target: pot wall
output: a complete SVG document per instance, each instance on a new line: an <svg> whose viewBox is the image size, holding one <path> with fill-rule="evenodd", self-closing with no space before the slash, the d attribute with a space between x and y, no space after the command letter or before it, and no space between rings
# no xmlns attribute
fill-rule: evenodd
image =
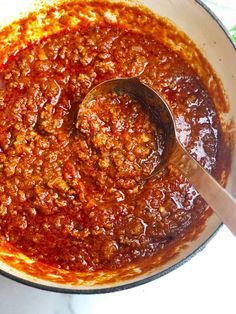
<svg viewBox="0 0 236 314"><path fill-rule="evenodd" d="M235 90L236 82L236 51L226 34L219 24L209 14L199 2L192 0L183 0L173 1L159 0L157 1L147 0L138 2L143 4L159 15L167 17L191 38L209 61L222 81L225 90L231 104L231 109L229 115L223 115L221 118L227 123L232 119L236 122L236 94ZM118 284L122 288L132 285L136 282L140 283L146 281L148 277L156 278L175 268L178 265L182 264L185 259L198 249L216 231L220 224L219 220L214 214L208 219L206 227L197 240L193 242L174 259L168 263L151 271L147 274L137 276L135 280L127 280L110 285L103 285L95 284L91 281L87 285L83 282L78 285L70 285L54 283L49 281L38 279L17 270L0 261L0 269L17 280L25 280L25 283L33 282L36 286L40 285L41 288L51 288L54 290L67 289L67 292L101 292L100 289L115 288ZM18 17L20 12L26 12L32 10L34 6L38 1L32 0L23 0L16 3L12 6L10 0L7 0L1 8L0 17L0 25L3 25ZM227 189L236 195L236 189L233 190L233 181L236 188L236 159L234 155L233 166L228 184Z"/></svg>

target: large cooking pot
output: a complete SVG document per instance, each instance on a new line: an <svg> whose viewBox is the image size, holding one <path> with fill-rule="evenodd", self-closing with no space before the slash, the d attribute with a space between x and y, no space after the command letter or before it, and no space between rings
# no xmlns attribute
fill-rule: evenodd
<svg viewBox="0 0 236 314"><path fill-rule="evenodd" d="M43 275L35 276L33 271L34 263L27 257L12 250L5 250L2 246L0 249L0 269L2 274L17 281L40 288L55 291L73 293L95 293L112 291L132 287L152 280L164 275L180 266L199 251L214 234L222 223L214 213L207 220L205 227L201 232L198 238L184 246L181 251L165 264L159 266L157 261L150 267L148 271L140 273L138 267L131 267L128 269L130 276L125 275L123 276L119 275L115 272L100 272L93 275L85 274L78 274L76 278L72 278L68 272L66 276L67 280L60 280L61 276L60 271L49 267L39 270L39 274L45 273ZM185 0L171 1L161 0L155 1L149 0L135 1L144 5L160 16L166 17L175 24L192 39L212 66L221 80L227 96L231 105L229 114L221 115L221 119L227 126L229 121L236 121L236 49L228 34L220 22L205 6L201 1L195 0ZM22 13L25 14L36 9L40 1L34 0L17 1L11 0L0 0L0 25L3 26L17 19ZM234 156L231 170L227 185L227 190L236 195L235 182L236 156ZM44 2L52 3L55 1L41 1L40 6ZM233 134L234 130L227 130ZM5 49L1 45L0 49Z"/></svg>

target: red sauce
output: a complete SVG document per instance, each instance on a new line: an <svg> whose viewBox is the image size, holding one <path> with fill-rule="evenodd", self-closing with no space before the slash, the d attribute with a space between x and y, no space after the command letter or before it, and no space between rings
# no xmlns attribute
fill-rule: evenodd
<svg viewBox="0 0 236 314"><path fill-rule="evenodd" d="M0 76L0 232L2 239L36 261L66 270L82 271L113 270L156 256L181 243L182 239L201 230L206 216L206 204L189 182L176 168L167 167L152 179L146 180L160 160L164 144L162 131L156 128L140 104L126 96L109 95L96 99L85 108L81 106L81 102L90 89L106 79L136 76L160 92L169 103L175 116L180 139L189 152L209 171L218 178L229 169L228 159L223 160L219 152L229 155L223 140L223 135L218 114L209 92L196 72L183 58L154 36L136 30L105 19L96 25L80 24L72 31L70 25L61 32L45 37L10 56L1 69ZM103 4L96 4L95 11L103 8ZM137 9L129 9L134 16ZM62 23L67 27L67 20L63 19Z"/></svg>

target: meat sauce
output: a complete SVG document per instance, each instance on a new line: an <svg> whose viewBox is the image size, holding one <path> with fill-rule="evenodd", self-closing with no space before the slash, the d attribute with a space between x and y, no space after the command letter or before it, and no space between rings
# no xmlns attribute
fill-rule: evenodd
<svg viewBox="0 0 236 314"><path fill-rule="evenodd" d="M0 233L2 239L32 259L62 269L80 271L114 270L159 254L195 230L203 228L206 205L198 193L179 170L169 165L151 179L147 179L161 159L164 143L162 130L155 126L150 116L139 103L125 95L104 95L95 99L85 107L80 104L90 89L105 80L120 77L138 77L144 82L159 91L172 107L181 141L190 153L209 171L219 179L221 174L217 169L224 169L219 151L225 151L220 122L210 94L195 71L182 57L151 35L128 29L125 24L103 22L96 25L81 25L72 30L68 28L29 44L10 57L0 69Z"/></svg>

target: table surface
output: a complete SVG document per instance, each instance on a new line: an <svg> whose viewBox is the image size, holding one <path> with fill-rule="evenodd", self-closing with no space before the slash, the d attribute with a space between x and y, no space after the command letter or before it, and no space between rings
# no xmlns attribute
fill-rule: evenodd
<svg viewBox="0 0 236 314"><path fill-rule="evenodd" d="M82 314L99 313L108 314L133 313L137 314L142 313L178 313L185 314L214 313L236 314L236 308L235 302L236 294L236 257L235 240L228 230L223 226L203 251L188 262L173 272L157 280L139 287L115 293L98 295L67 295L43 291L20 284L0 276L0 314ZM205 0L204 2L209 6L228 28L232 27L236 22L236 0ZM171 302L168 300L171 295Z"/></svg>

